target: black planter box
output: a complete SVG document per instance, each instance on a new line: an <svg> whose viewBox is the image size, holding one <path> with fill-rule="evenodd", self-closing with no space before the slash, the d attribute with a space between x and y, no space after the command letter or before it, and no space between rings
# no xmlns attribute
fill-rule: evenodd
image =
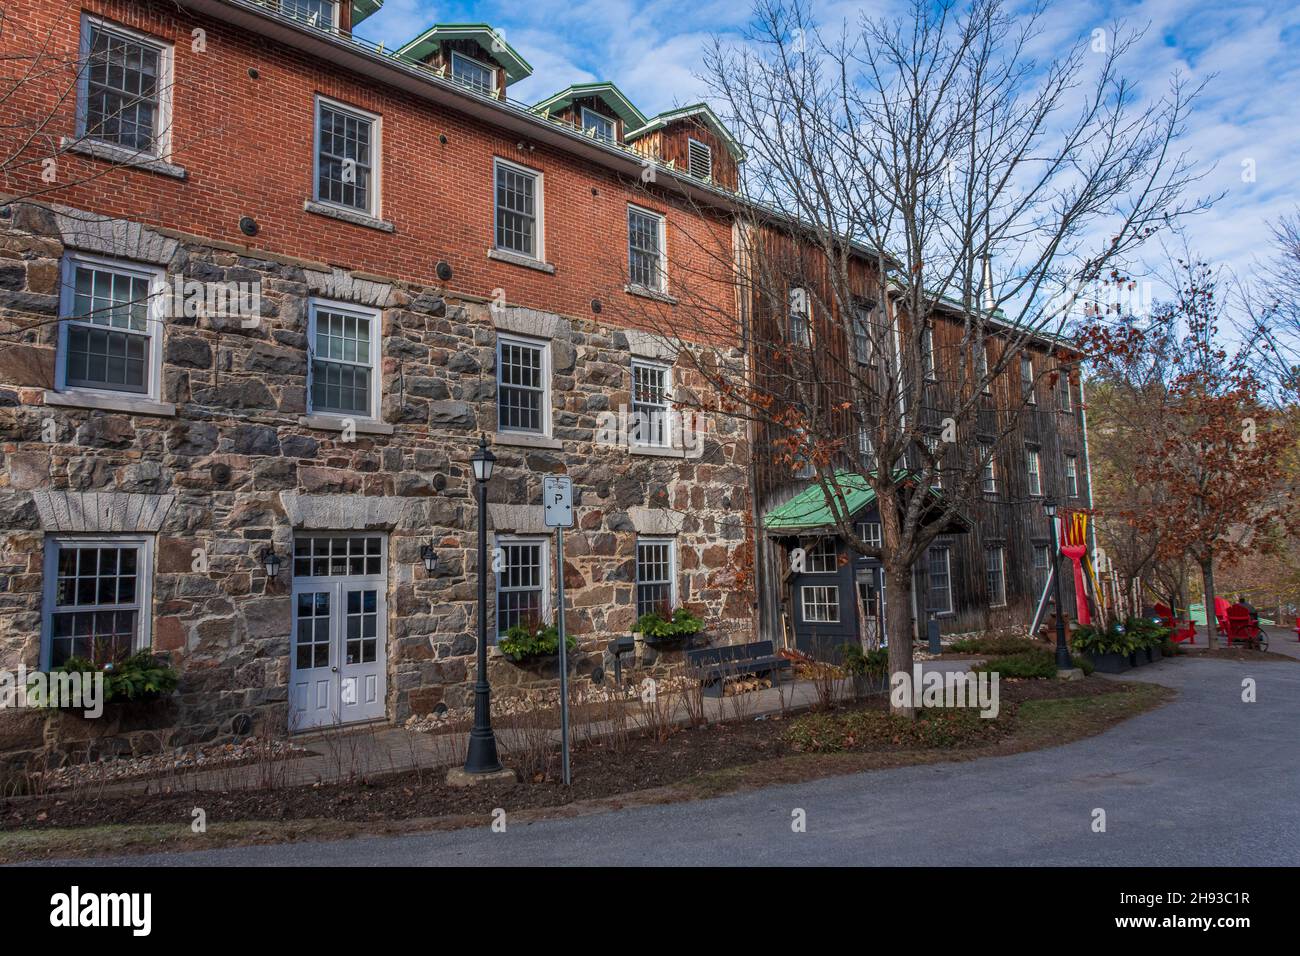
<svg viewBox="0 0 1300 956"><path fill-rule="evenodd" d="M1128 656L1112 653L1090 655L1096 671L1103 673L1121 673L1134 665Z"/></svg>
<svg viewBox="0 0 1300 956"><path fill-rule="evenodd" d="M1143 652L1147 663L1155 663L1161 659L1161 655L1159 647L1146 647Z"/></svg>

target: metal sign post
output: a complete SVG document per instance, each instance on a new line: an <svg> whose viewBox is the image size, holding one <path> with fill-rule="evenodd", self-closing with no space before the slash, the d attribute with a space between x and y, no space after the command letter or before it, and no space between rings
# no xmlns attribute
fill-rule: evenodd
<svg viewBox="0 0 1300 956"><path fill-rule="evenodd" d="M564 565L564 528L573 526L572 482L567 476L546 476L543 483L544 526L556 528L557 608L558 651L559 655L562 752L562 778L565 787L571 784L567 660L567 640L565 628Z"/></svg>

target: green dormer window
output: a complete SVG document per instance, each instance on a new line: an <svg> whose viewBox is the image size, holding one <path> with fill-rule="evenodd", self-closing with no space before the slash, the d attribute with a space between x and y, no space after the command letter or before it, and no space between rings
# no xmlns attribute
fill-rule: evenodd
<svg viewBox="0 0 1300 956"><path fill-rule="evenodd" d="M280 7L282 13L294 19L324 30L334 30L337 23L337 0L281 0Z"/></svg>
<svg viewBox="0 0 1300 956"><path fill-rule="evenodd" d="M496 71L489 66L479 61L458 53L452 52L451 72L453 79L490 96L496 94Z"/></svg>
<svg viewBox="0 0 1300 956"><path fill-rule="evenodd" d="M610 143L615 142L615 122L610 118L583 106L581 111L582 127L584 133L597 139Z"/></svg>

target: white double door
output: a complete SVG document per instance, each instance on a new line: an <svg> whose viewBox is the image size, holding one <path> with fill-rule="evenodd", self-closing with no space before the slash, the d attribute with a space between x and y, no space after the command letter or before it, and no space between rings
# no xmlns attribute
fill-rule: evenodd
<svg viewBox="0 0 1300 956"><path fill-rule="evenodd" d="M385 717L386 673L386 582L383 574L341 575L295 575L293 587L293 631L291 651L290 730L294 732ZM295 571L304 565L300 559L295 562Z"/></svg>

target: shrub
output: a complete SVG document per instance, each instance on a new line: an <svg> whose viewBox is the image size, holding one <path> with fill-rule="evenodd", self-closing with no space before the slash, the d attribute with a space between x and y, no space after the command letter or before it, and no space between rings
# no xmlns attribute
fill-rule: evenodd
<svg viewBox="0 0 1300 956"><path fill-rule="evenodd" d="M950 649L957 652L991 656L1013 655L1040 649L1043 644L1029 638L1002 635L996 636L963 639L950 644Z"/></svg>
<svg viewBox="0 0 1300 956"><path fill-rule="evenodd" d="M1159 647L1170 637L1171 629L1153 620L1145 618L1129 618L1123 624L1113 623L1104 630L1093 626L1081 626L1075 629L1071 647L1084 654L1100 654L1111 653L1127 656L1141 649Z"/></svg>
<svg viewBox="0 0 1300 956"><path fill-rule="evenodd" d="M648 638L663 639L689 637L699 633L704 627L704 621L694 615L683 606L668 614L666 608L662 611L655 611L643 614L632 628L633 632L639 632Z"/></svg>
<svg viewBox="0 0 1300 956"><path fill-rule="evenodd" d="M998 673L1004 678L1022 678L1037 679L1054 678L1057 671L1054 652L1040 647L1019 653L992 658L985 663L971 669L976 672Z"/></svg>
<svg viewBox="0 0 1300 956"><path fill-rule="evenodd" d="M157 698L171 693L179 682L179 676L173 668L162 662L149 651L141 651L116 661L110 661L101 668L87 658L71 657L53 672L94 674L102 670L104 677L104 702L138 701Z"/></svg>
<svg viewBox="0 0 1300 956"><path fill-rule="evenodd" d="M876 677L884 677L888 672L888 649L881 647L865 653L859 644L847 643L841 646L843 666L849 673L857 676Z"/></svg>
<svg viewBox="0 0 1300 956"><path fill-rule="evenodd" d="M545 624L539 621L531 621L511 626L498 640L498 647L502 654L516 661L558 653L559 645L558 627L550 624ZM576 639L570 634L566 634L566 650L573 651L577 645Z"/></svg>

